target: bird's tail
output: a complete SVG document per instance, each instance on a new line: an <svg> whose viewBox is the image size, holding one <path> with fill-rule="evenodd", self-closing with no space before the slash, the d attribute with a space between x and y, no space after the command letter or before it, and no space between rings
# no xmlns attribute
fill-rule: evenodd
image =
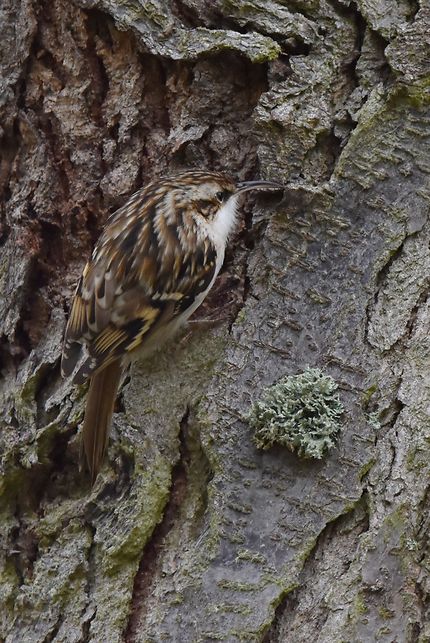
<svg viewBox="0 0 430 643"><path fill-rule="evenodd" d="M103 461L108 441L112 416L122 370L120 360L116 360L91 377L87 399L82 434L82 449L90 472L92 484L94 483Z"/></svg>

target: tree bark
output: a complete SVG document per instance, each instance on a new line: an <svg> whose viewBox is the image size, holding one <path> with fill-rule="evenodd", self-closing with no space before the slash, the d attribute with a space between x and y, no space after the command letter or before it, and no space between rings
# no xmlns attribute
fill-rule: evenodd
<svg viewBox="0 0 430 643"><path fill-rule="evenodd" d="M337 642L343 641L430 642L429 590L430 327L430 181L430 6L427 0L168 1L66 0L3 0L0 29L5 54L1 62L1 217L0 221L1 491L0 640L10 643L196 641ZM148 180L168 172L195 166L226 171L241 180L259 176L285 182L285 196L262 196L244 206L243 223L228 253L225 268L201 315L228 318L216 329L196 332L132 368L118 399L108 460L93 490L77 467L85 387L73 387L58 374L62 335L73 288L108 213ZM253 401L282 376L302 371L316 365L336 380L346 412L337 448L321 461L304 460L281 448L258 452L245 417Z"/></svg>

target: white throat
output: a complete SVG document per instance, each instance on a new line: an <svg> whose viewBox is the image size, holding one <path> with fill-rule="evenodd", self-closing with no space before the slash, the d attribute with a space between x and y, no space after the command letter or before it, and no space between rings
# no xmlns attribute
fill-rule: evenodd
<svg viewBox="0 0 430 643"><path fill-rule="evenodd" d="M211 225L211 236L217 248L225 248L226 243L237 222L237 196L235 195L228 199L227 203L221 207Z"/></svg>

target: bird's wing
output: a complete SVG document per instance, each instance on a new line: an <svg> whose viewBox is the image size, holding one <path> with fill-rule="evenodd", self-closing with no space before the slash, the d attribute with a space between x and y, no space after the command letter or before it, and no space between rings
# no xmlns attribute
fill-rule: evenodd
<svg viewBox="0 0 430 643"><path fill-rule="evenodd" d="M62 360L63 376L71 375L80 359L82 344L86 345L88 356L74 377L75 383L80 383L126 353L140 347L155 330L175 317L185 313L199 295L208 289L216 271L216 249L207 236L201 234L191 213L166 206L149 193L142 190L111 217L95 248L91 259L86 265L76 291L65 335Z"/></svg>

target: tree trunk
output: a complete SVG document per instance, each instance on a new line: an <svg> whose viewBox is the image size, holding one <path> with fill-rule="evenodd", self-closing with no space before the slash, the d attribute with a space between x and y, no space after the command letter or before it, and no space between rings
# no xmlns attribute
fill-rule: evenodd
<svg viewBox="0 0 430 643"><path fill-rule="evenodd" d="M3 197L0 224L1 430L1 641L18 642L264 641L269 642L430 641L429 591L430 327L429 276L430 5L427 0L340 0L123 2L119 0L3 0L0 25L4 54L1 64L2 152L0 182ZM108 213L151 178L176 170L193 167L225 170L239 179L262 177L286 182L286 195L262 196L243 207L243 223L228 253L225 268L201 315L227 318L217 329L195 332L130 370L117 404L108 460L93 490L78 469L79 440L86 389L61 380L59 370L62 336L74 286ZM337 448L321 461L304 460L282 448L257 451L246 416L252 402L283 375L297 373L316 365L337 381L345 414Z"/></svg>

